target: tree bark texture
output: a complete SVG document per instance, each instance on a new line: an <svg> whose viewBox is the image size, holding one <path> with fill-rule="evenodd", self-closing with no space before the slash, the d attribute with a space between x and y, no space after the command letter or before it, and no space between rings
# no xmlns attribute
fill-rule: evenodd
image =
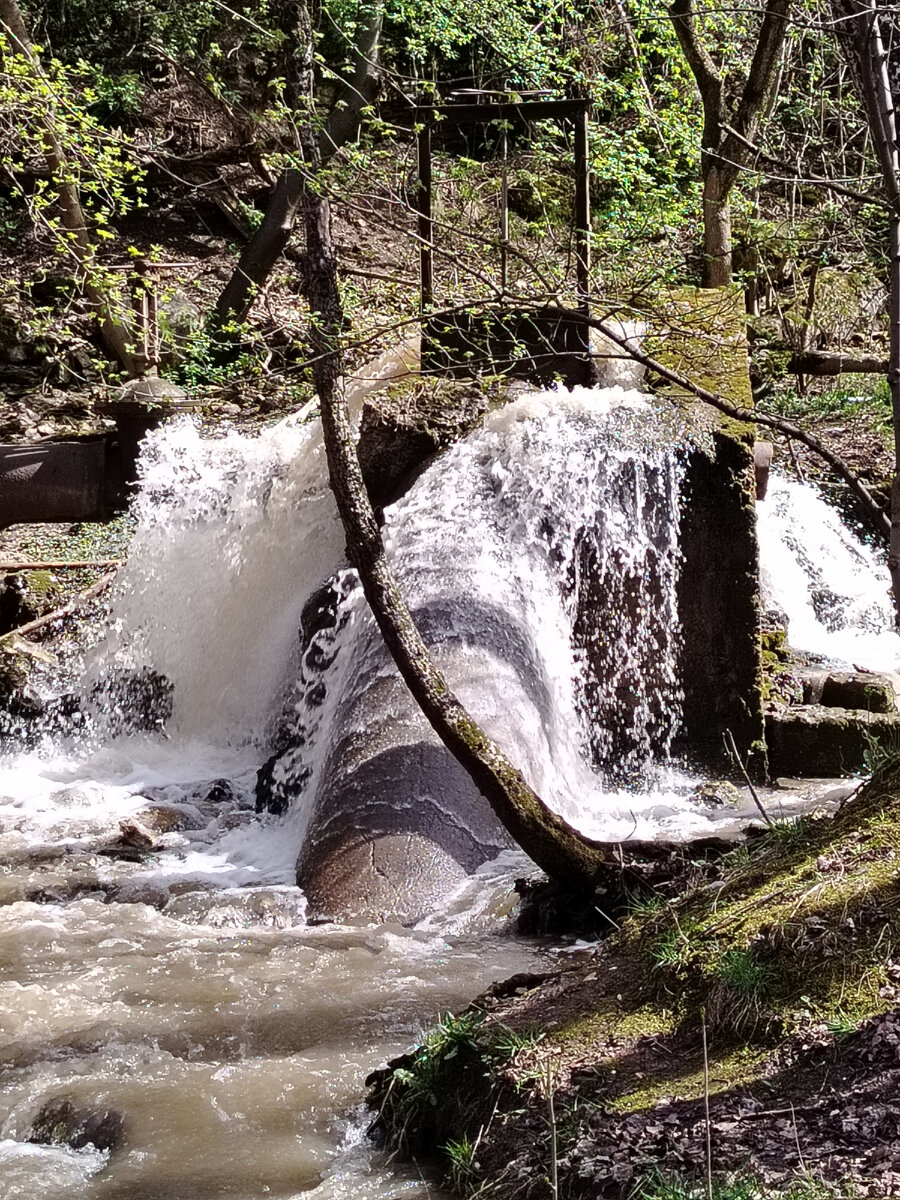
<svg viewBox="0 0 900 1200"><path fill-rule="evenodd" d="M839 40L861 99L880 165L886 196L890 205L890 248L889 291L890 295L888 380L891 392L895 458L890 510L890 539L888 565L891 578L896 622L900 626L900 153L897 142L898 128L882 20L893 21L892 10L882 8L873 0L832 0Z"/></svg>
<svg viewBox="0 0 900 1200"><path fill-rule="evenodd" d="M65 150L54 123L54 111L52 105L43 120L44 158L56 191L63 225L72 236L68 244L76 264L84 294L98 318L102 338L107 351L130 374L133 366L129 330L114 315L108 295L97 286L91 277L95 259L95 251L76 184L71 182ZM15 0L0 0L0 26L5 28L13 50L27 58L37 74L43 74L40 62L22 13Z"/></svg>

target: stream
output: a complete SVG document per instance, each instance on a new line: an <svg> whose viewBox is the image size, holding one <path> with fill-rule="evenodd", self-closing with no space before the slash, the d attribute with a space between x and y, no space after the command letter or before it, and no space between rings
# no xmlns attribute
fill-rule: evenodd
<svg viewBox="0 0 900 1200"><path fill-rule="evenodd" d="M309 924L294 873L306 815L295 810L280 818L255 813L254 781L277 722L296 710L297 632L304 603L319 582L343 566L342 540L326 483L321 440L313 426L288 421L259 437L204 438L186 421L152 437L144 457L137 534L108 612L62 685L93 699L65 738L49 727L28 744L9 746L0 760L0 1190L1 1200L325 1200L444 1196L416 1167L388 1162L366 1136L364 1077L386 1059L407 1049L442 1013L463 1007L486 986L517 972L545 969L573 950L512 936L513 882L531 867L524 855L508 852L467 879L443 907L413 926ZM693 780L666 760L640 793L579 791L582 822L588 828L664 828L668 835L738 829L753 810L713 812L689 800ZM532 455L522 476L496 439L513 427L519 457L530 447L546 457L548 413L558 401L544 399L491 425L472 453L527 538L547 534L525 519L535 498L558 504L559 462L547 461L542 476ZM35 1120L48 1103L62 1101L80 1113L105 1115L116 1135L109 1150L29 1141ZM126 696L107 682L150 667L172 682L175 708L160 727L141 731ZM421 511L436 537L427 476L387 517L387 540L402 565L403 531ZM556 663L553 686L573 686L571 651L560 648L559 617L542 634ZM563 445L567 472L589 471L583 439ZM446 530L472 522L456 490L448 502ZM584 779L585 768L549 763L546 779ZM789 812L823 790L812 785L783 800ZM571 750L577 705L572 706L565 744ZM568 568L557 553L542 558L562 573ZM776 566L787 535L774 532Z"/></svg>

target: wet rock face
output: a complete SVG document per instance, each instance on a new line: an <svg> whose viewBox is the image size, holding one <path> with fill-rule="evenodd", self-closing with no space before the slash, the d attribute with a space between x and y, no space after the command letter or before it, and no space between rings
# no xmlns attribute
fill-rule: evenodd
<svg viewBox="0 0 900 1200"><path fill-rule="evenodd" d="M377 508L393 502L405 492L429 460L475 427L492 403L501 402L504 394L500 388L492 392L473 382L421 377L413 383L403 382L370 397L363 406L358 449L363 476L373 505Z"/></svg>
<svg viewBox="0 0 900 1200"><path fill-rule="evenodd" d="M805 672L803 678L803 704L821 705L826 707L862 710L881 714L895 712L897 708L895 686L890 676L866 672L853 672L820 670Z"/></svg>
<svg viewBox="0 0 900 1200"><path fill-rule="evenodd" d="M92 690L86 706L105 720L111 735L138 732L152 732L161 729L171 717L173 709L173 684L164 676L151 668L138 671L112 671Z"/></svg>
<svg viewBox="0 0 900 1200"><path fill-rule="evenodd" d="M46 1102L35 1118L30 1132L25 1140L32 1143L67 1145L73 1149L80 1150L92 1145L98 1150L111 1152L119 1148L124 1139L124 1120L122 1114L113 1109L95 1110L79 1107L68 1097L59 1097Z"/></svg>
<svg viewBox="0 0 900 1200"><path fill-rule="evenodd" d="M678 605L683 637L678 674L684 688L682 729L677 749L708 765L721 765L724 761L722 734L730 729L741 755L757 778L765 778L758 568L752 441L738 432L716 430L711 455L695 450L688 457L680 532L683 563L678 589Z"/></svg>

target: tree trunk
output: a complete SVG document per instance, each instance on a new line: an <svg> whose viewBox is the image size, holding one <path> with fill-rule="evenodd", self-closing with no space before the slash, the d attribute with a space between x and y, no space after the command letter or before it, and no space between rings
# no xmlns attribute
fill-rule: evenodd
<svg viewBox="0 0 900 1200"><path fill-rule="evenodd" d="M729 196L730 188L715 161L711 160L705 164L702 199L703 205L703 259L702 282L704 287L711 288L728 287L732 282L732 249L731 214Z"/></svg>
<svg viewBox="0 0 900 1200"><path fill-rule="evenodd" d="M344 79L342 89L328 118L320 140L320 148L323 161L327 161L338 149L357 137L361 126L363 110L374 103L378 93L379 83L378 58L384 15L383 0L370 0L370 6L359 23L351 56L353 67L352 74Z"/></svg>
<svg viewBox="0 0 900 1200"><path fill-rule="evenodd" d="M291 168L282 172L275 185L262 222L247 244L233 273L217 300L212 320L213 329L218 332L227 333L244 322L256 297L265 285L275 265L289 243L296 221L302 194L302 176L299 170Z"/></svg>
<svg viewBox="0 0 900 1200"><path fill-rule="evenodd" d="M51 179L56 190L63 224L72 237L65 242L77 265L79 281L86 297L98 318L105 348L127 372L131 373L133 365L129 332L113 312L108 294L97 286L92 277L95 261L95 248L91 240L77 185L70 181L66 154L55 125L55 108L52 101L48 101L48 111L42 122L45 159ZM12 48L28 59L37 75L43 74L38 56L16 0L0 0L0 24L10 36Z"/></svg>
<svg viewBox="0 0 900 1200"><path fill-rule="evenodd" d="M833 0L833 7L838 23L839 42L847 57L848 65L861 99L881 169L886 196L891 206L889 287L890 293L890 325L888 379L891 395L895 455L894 476L891 492L889 565L896 621L900 626L900 152L898 148L898 128L891 80L896 77L896 59L889 64L889 54L897 55L893 45L885 46L877 0Z"/></svg>
<svg viewBox="0 0 900 1200"><path fill-rule="evenodd" d="M768 0L745 84L735 110L733 133L728 128L723 77L702 42L696 22L692 0L673 0L668 12L680 44L698 88L703 108L701 176L703 187L704 260L701 280L706 287L725 287L732 283L732 241L729 197L731 189L748 156L748 146L758 127L760 118L777 85L782 48L788 27L787 20L792 0Z"/></svg>
<svg viewBox="0 0 900 1200"><path fill-rule="evenodd" d="M272 192L262 224L247 244L232 275L216 303L212 327L218 330L243 324L255 300L290 241L299 212L301 189L301 171L290 167L282 173ZM375 100L378 88L378 56L384 12L383 0L374 0L367 16L360 23L353 51L354 70L343 86L334 108L319 139L318 150L320 162L328 160L343 145L358 134L364 108ZM307 6L299 0L282 0L276 11L278 27L285 37L287 50L284 68L286 102L304 126L312 114L303 110L305 104L311 104L312 88L306 82L312 78L311 28Z"/></svg>
<svg viewBox="0 0 900 1200"><path fill-rule="evenodd" d="M404 681L440 740L461 764L516 842L549 876L588 889L604 865L612 859L612 848L586 838L545 805L502 751L482 730L461 704L437 668L397 587L366 490L339 379L341 367L339 343L342 318L328 200L306 187L304 201L308 267L308 291L313 330L314 368L332 489L347 539L348 557L359 574L365 595L386 645Z"/></svg>
<svg viewBox="0 0 900 1200"><path fill-rule="evenodd" d="M812 350L793 353L785 368L788 373L824 377L838 376L846 373L887 375L889 368L888 360L871 354L849 355L839 352Z"/></svg>

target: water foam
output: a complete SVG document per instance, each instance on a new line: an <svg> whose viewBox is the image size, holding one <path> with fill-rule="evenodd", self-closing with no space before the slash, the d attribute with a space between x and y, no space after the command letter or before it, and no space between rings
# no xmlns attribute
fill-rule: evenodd
<svg viewBox="0 0 900 1200"><path fill-rule="evenodd" d="M485 668L478 645L470 648L471 672L454 681L460 695L553 807L594 835L606 837L685 837L708 829L708 819L684 800L685 782L670 773L667 746L678 720L676 576L680 453L687 437L671 409L656 407L641 393L614 388L531 394L489 415L482 428L444 455L385 516L385 540L403 591L414 611L439 601L463 602L458 635L465 638L465 612L480 608L521 640L540 676L529 692L516 677L514 656L498 655ZM290 884L310 805L300 803L283 820L253 818L253 775L293 680L302 679L290 703L305 727L311 779L325 760L331 704L339 704L367 639L377 638L359 586L345 570L342 629L330 649L327 703L305 694L297 633L304 604L322 580L342 570L344 541L329 489L320 424L287 420L256 436L203 437L189 420L176 421L150 435L142 458L137 533L118 583L108 635L87 676L100 681L111 668L156 670L172 682L174 710L164 736L116 737L73 759L60 750L44 760L19 755L0 774L0 806L17 845L59 840L76 844L112 831L146 802L146 792L175 807L193 804L191 786L224 776L236 784L234 801L199 829L169 837L161 856L141 870L165 886L193 881L224 887ZM629 596L616 598L593 641L573 637L588 539L600 577L632 580ZM610 711L627 694L627 748L631 788L600 777L593 765L608 763L616 750ZM610 668L601 693L582 687L587 661L596 653ZM362 394L397 364L394 355L350 399L358 412Z"/></svg>
<svg viewBox="0 0 900 1200"><path fill-rule="evenodd" d="M757 508L761 577L765 604L785 614L788 620L788 640L792 647L842 665L877 670L900 671L900 637L895 628L885 556L859 538L843 523L838 512L810 485L772 475L766 499Z"/></svg>

